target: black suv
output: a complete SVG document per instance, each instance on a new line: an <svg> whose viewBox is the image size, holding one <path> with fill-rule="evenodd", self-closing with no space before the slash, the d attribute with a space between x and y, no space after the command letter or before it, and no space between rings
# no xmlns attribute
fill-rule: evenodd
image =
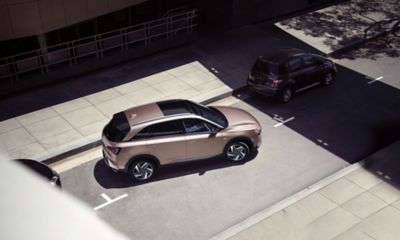
<svg viewBox="0 0 400 240"><path fill-rule="evenodd" d="M267 96L277 97L280 102L288 102L291 98L293 93L301 91L320 84L327 85L331 84L337 71L335 64L331 60L315 54L305 52L298 49L281 49L269 54L258 57L252 68L247 80L247 84L251 90Z"/></svg>

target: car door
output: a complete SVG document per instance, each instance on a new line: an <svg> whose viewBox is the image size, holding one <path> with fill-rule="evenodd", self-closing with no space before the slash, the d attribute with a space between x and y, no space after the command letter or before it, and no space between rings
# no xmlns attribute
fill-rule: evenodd
<svg viewBox="0 0 400 240"><path fill-rule="evenodd" d="M323 75L323 67L320 61L314 57L310 55L307 54L302 57L302 59L304 63L304 73L307 77L307 85L310 85L318 82L322 79Z"/></svg>
<svg viewBox="0 0 400 240"><path fill-rule="evenodd" d="M292 81L293 79L296 90L306 87L309 84L308 79L305 73L304 64L300 56L296 56L287 61L286 67L288 71L288 76Z"/></svg>
<svg viewBox="0 0 400 240"><path fill-rule="evenodd" d="M186 134L187 148L188 160L194 160L207 158L215 156L221 154L225 145L222 134L217 132L218 128L215 126L200 119L193 118L191 119L185 119L184 123Z"/></svg>
<svg viewBox="0 0 400 240"><path fill-rule="evenodd" d="M171 163L175 162L184 161L187 159L187 149L186 144L185 133L182 120L173 120L155 124L150 126L147 141L147 147L149 154L150 154L158 158L158 159L162 165Z"/></svg>

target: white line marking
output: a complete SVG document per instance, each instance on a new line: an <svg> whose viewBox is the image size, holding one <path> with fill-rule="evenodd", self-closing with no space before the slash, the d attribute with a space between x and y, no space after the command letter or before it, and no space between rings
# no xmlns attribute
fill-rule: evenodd
<svg viewBox="0 0 400 240"><path fill-rule="evenodd" d="M381 76L368 82L367 83L367 84L371 84L384 78L382 77L384 76Z"/></svg>
<svg viewBox="0 0 400 240"><path fill-rule="evenodd" d="M280 123L275 124L274 127L278 127L281 126L286 123L295 119L295 117L292 117L288 119L280 122Z"/></svg>
<svg viewBox="0 0 400 240"><path fill-rule="evenodd" d="M95 212L96 211L112 203L124 198L128 196L128 194L124 194L114 199L111 199L105 203L102 204L94 208ZM102 193L102 197L105 198L103 195ZM106 197L109 199L107 195Z"/></svg>
<svg viewBox="0 0 400 240"><path fill-rule="evenodd" d="M111 197L110 199L105 193L102 193L101 195L107 202L111 201Z"/></svg>
<svg viewBox="0 0 400 240"><path fill-rule="evenodd" d="M297 92L295 93L303 91L307 89L311 88L320 84L320 82L316 82L316 83L311 84L295 91Z"/></svg>

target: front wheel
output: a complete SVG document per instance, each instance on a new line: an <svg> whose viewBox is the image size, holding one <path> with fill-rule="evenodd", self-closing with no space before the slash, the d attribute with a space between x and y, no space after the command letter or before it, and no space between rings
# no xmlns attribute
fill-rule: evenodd
<svg viewBox="0 0 400 240"><path fill-rule="evenodd" d="M148 180L152 177L153 177L156 170L156 167L153 161L149 159L143 158L145 159L140 159L133 162L130 167L129 170L129 174L136 180L140 181L144 181Z"/></svg>
<svg viewBox="0 0 400 240"><path fill-rule="evenodd" d="M225 156L228 160L236 162L243 161L248 157L250 150L249 145L242 141L233 141L226 146L225 151Z"/></svg>

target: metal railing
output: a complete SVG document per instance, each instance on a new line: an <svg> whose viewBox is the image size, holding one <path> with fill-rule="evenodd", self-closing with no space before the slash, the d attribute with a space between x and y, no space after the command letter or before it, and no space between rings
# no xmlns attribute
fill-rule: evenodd
<svg viewBox="0 0 400 240"><path fill-rule="evenodd" d="M149 45L155 40L162 39L168 39L179 33L189 33L193 32L197 25L198 11L197 9L183 11L171 11L163 17L159 19L91 36L71 41L56 45L49 46L44 49L39 49L0 59L0 80L8 79L12 82L17 81L21 75L28 72L39 71L44 74L50 71L52 67L62 64L67 64L71 66L77 64L83 59L89 57L103 58L106 53L112 50L119 49L123 51L138 44Z"/></svg>

